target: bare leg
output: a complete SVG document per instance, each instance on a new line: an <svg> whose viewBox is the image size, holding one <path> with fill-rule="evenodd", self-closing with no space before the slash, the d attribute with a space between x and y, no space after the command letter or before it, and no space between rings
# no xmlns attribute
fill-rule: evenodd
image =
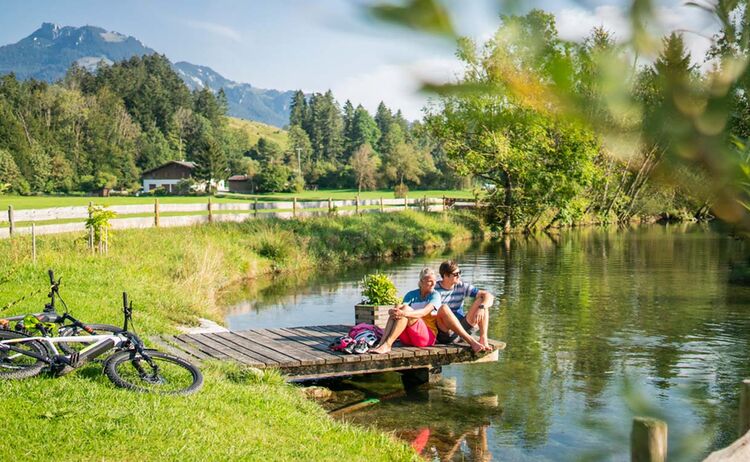
<svg viewBox="0 0 750 462"><path fill-rule="evenodd" d="M451 331L455 332L460 337L469 344L474 352L482 351L487 349L485 346L475 340L463 327L458 319L452 311L447 305L441 305L438 311L437 318L437 323L440 330L444 332Z"/></svg>
<svg viewBox="0 0 750 462"><path fill-rule="evenodd" d="M484 315L478 323L476 320L476 316L479 309L478 307L479 303L477 300L471 307L467 314L466 318L469 323L474 326L478 325L479 331L479 343L480 343L487 348L491 348L488 341L488 334L489 314L487 309L484 309Z"/></svg>
<svg viewBox="0 0 750 462"><path fill-rule="evenodd" d="M403 317L399 319L394 319L392 316L388 321L384 334L379 344L376 348L370 349L367 353L377 354L381 354L390 352L393 344L405 329L409 323L409 321L416 322L416 320L411 320L407 318Z"/></svg>

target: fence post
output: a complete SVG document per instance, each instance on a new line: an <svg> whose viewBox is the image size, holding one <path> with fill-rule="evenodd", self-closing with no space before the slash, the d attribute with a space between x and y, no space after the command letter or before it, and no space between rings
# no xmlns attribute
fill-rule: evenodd
<svg viewBox="0 0 750 462"><path fill-rule="evenodd" d="M423 200L423 204L424 212L429 212L429 208L427 195L425 193Z"/></svg>
<svg viewBox="0 0 750 462"><path fill-rule="evenodd" d="M89 232L89 247L91 251L92 254L96 253L95 252L94 243L95 245L94 238L94 228L93 223L90 227ZM93 204L90 200L88 206L88 213L89 221L92 217L92 209L91 211Z"/></svg>
<svg viewBox="0 0 750 462"><path fill-rule="evenodd" d="M207 211L208 209L208 222L211 223L213 222L212 203L210 195L208 198Z"/></svg>
<svg viewBox="0 0 750 462"><path fill-rule="evenodd" d="M257 217L258 211L258 199L257 196L254 200L253 207L254 216Z"/></svg>
<svg viewBox="0 0 750 462"><path fill-rule="evenodd" d="M293 217L297 218L296 217L297 215L297 198L295 195L293 198Z"/></svg>
<svg viewBox="0 0 750 462"><path fill-rule="evenodd" d="M740 426L740 437L749 431L750 431L750 379L744 379L741 385L739 422Z"/></svg>
<svg viewBox="0 0 750 462"><path fill-rule="evenodd" d="M13 236L15 229L14 217L13 206L9 205L8 209L9 227L9 233L10 237L14 237Z"/></svg>
<svg viewBox="0 0 750 462"><path fill-rule="evenodd" d="M328 199L328 210L329 214L331 213L333 209L332 204L332 199L330 196Z"/></svg>
<svg viewBox="0 0 750 462"><path fill-rule="evenodd" d="M631 436L631 462L665 462L667 454L667 442L668 430L667 423L658 419L643 417L634 417L633 422Z"/></svg>
<svg viewBox="0 0 750 462"><path fill-rule="evenodd" d="M380 197L380 211L381 213L384 212L384 208L383 197Z"/></svg>
<svg viewBox="0 0 750 462"><path fill-rule="evenodd" d="M356 201L355 206L355 214L359 214L360 211L359 206L360 198L359 194L357 194L355 200Z"/></svg>
<svg viewBox="0 0 750 462"><path fill-rule="evenodd" d="M104 244L104 251L105 255L108 255L108 227L105 227L104 230L104 237L105 235Z"/></svg>
<svg viewBox="0 0 750 462"><path fill-rule="evenodd" d="M32 222L31 227L32 250L32 260L33 264L36 264L37 253L36 242L35 223Z"/></svg>
<svg viewBox="0 0 750 462"><path fill-rule="evenodd" d="M158 228L160 224L160 216L159 203L159 199L155 197L154 206L154 226Z"/></svg>
<svg viewBox="0 0 750 462"><path fill-rule="evenodd" d="M404 197L404 210L408 210L408 197L406 194Z"/></svg>

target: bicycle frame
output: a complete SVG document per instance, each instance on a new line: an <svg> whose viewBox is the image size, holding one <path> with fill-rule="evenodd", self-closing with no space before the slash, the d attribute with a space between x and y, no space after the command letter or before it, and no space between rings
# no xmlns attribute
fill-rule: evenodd
<svg viewBox="0 0 750 462"><path fill-rule="evenodd" d="M32 357L48 364L52 364L65 358L64 362L73 367L80 367L88 361L112 349L118 349L132 340L132 334L119 333L119 334L81 336L47 337L27 337L0 341L0 350L10 350L22 355ZM31 351L18 349L12 345L29 342L37 342L45 344L51 355L42 355ZM85 343L89 345L77 353L65 355L60 353L56 346L57 343ZM75 361L70 361L75 357Z"/></svg>

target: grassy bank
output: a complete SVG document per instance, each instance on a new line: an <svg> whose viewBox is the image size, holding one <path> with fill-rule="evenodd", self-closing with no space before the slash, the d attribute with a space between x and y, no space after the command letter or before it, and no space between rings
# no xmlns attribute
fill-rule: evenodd
<svg viewBox="0 0 750 462"><path fill-rule="evenodd" d="M20 443L1 445L0 459L119 460L222 460L233 459L261 460L408 460L416 457L406 446L385 435L340 424L329 419L317 406L304 400L294 387L286 385L274 374L255 375L220 363L206 366L206 387L199 395L186 398L147 396L116 389L100 373L97 365L59 379L43 377L21 382L1 382L0 413L6 425L6 440ZM298 221L267 220L196 227L116 232L108 257L90 256L83 241L68 235L40 237L38 264L31 264L28 238L0 242L0 249L7 257L0 265L0 304L6 303L45 285L45 268L52 267L63 277L63 294L75 315L93 322L119 323L120 292L126 289L134 300L136 327L144 335L174 331L176 325L194 322L199 317L221 318L214 304L215 292L230 282L272 273L335 265L362 258L411 255L427 247L440 247L472 235L464 219L408 212ZM36 310L43 305L46 293L38 293L2 315Z"/></svg>

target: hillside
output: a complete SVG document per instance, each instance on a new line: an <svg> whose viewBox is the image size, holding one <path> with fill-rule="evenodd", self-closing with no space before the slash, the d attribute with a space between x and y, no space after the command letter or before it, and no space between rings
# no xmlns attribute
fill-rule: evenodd
<svg viewBox="0 0 750 462"><path fill-rule="evenodd" d="M248 135L253 146L257 142L259 138L263 137L276 143L285 148L288 146L288 133L286 130L260 122L241 119L233 117L228 117L230 127L244 130Z"/></svg>
<svg viewBox="0 0 750 462"><path fill-rule="evenodd" d="M45 23L29 36L15 43L0 46L0 75L14 73L20 80L33 79L55 82L63 78L70 66L74 63L92 72L102 63L109 65L138 56L151 55L159 52L146 46L137 38L93 26L74 27ZM257 88L248 83L235 82L224 77L208 67L185 62L169 63L191 91L208 86L214 93L223 88L226 95L229 115L262 122L280 127L288 123L290 103L294 92Z"/></svg>

